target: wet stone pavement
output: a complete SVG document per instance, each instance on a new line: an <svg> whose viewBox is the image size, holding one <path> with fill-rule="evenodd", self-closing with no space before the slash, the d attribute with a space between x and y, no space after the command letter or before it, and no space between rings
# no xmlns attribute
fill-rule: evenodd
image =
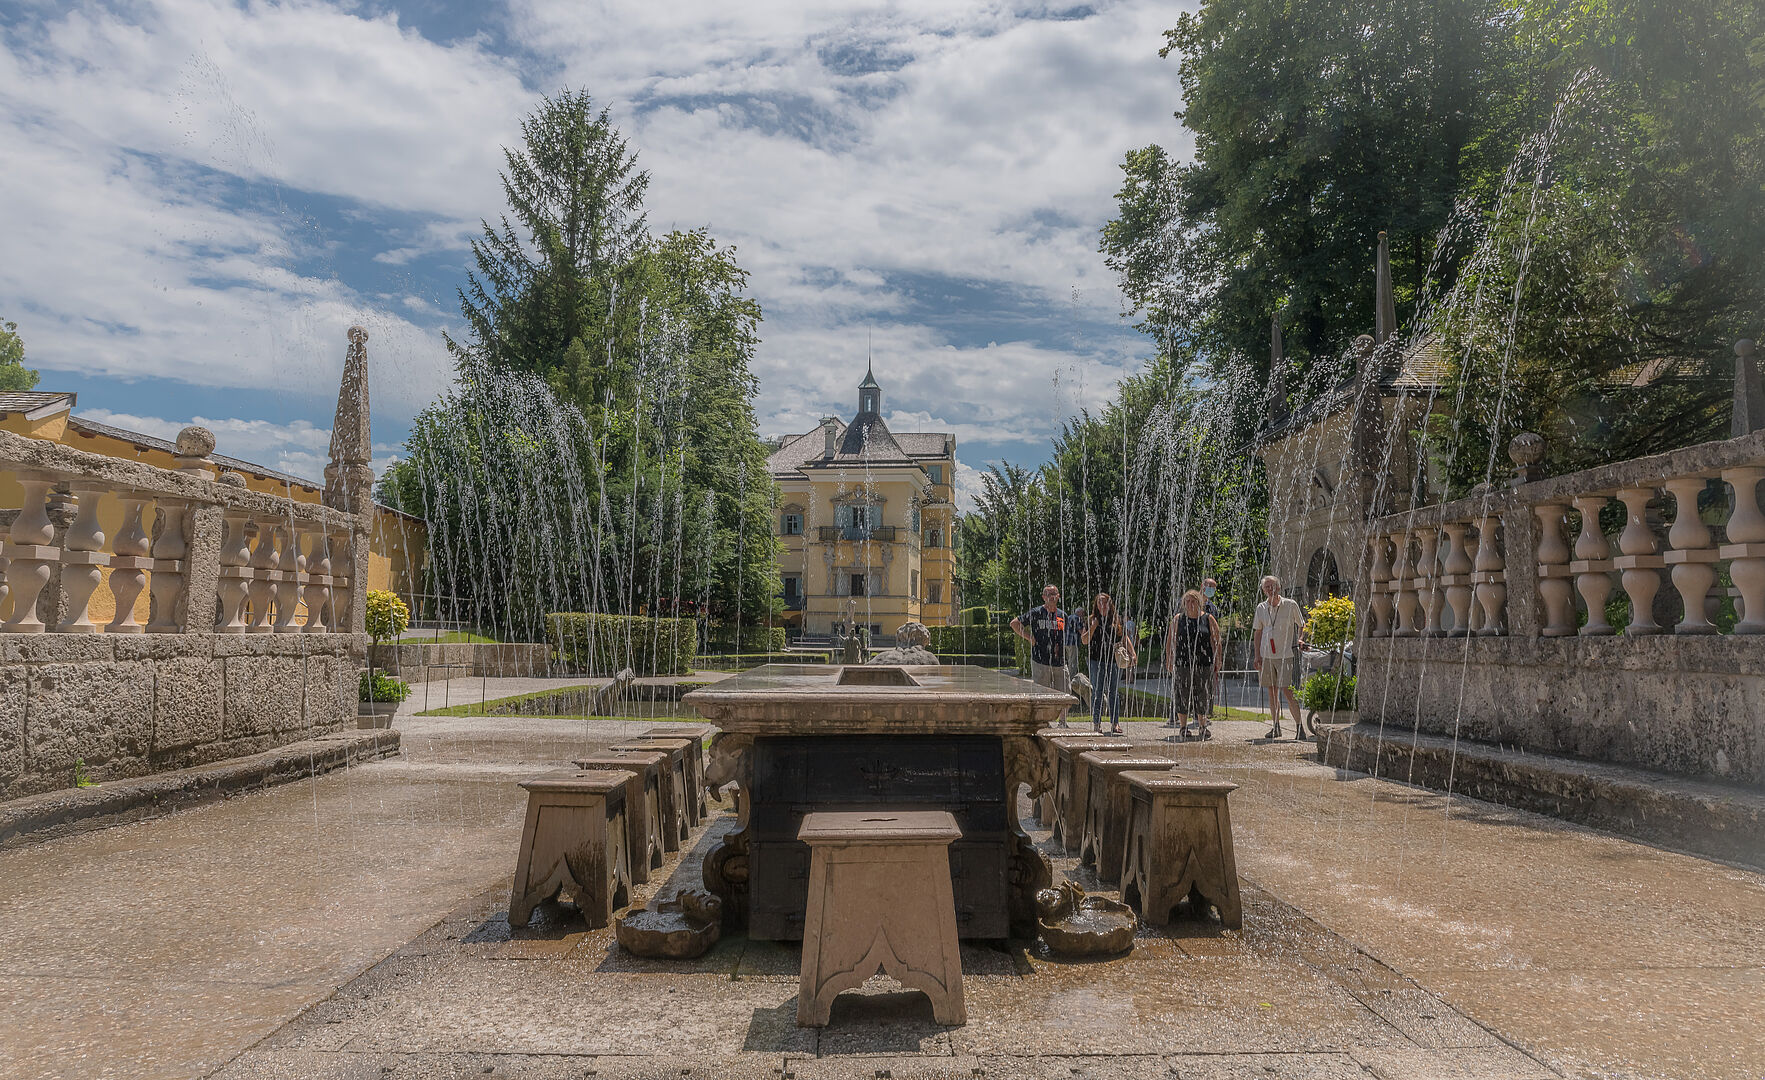
<svg viewBox="0 0 1765 1080"><path fill-rule="evenodd" d="M963 946L968 1025L937 1027L924 998L881 979L839 999L827 1030L795 1027L797 947L729 937L698 961L641 961L618 950L610 930L587 931L567 906L541 909L531 927L512 933L504 920L523 800L513 781L649 725L558 720L404 718L404 757L165 818L0 854L0 1077L890 1077L1148 1077L1495 1080L1552 1076L1758 1080L1765 1072L1765 877L1538 817L1319 767L1306 745L1261 741L1259 725L1222 723L1212 743L1171 743L1156 725L1129 725L1133 742L1241 784L1231 801L1246 911L1242 933L1198 922L1142 931L1125 958L1068 964L1023 944ZM639 896L698 883L698 862L730 820L715 820ZM1092 877L1057 855L1055 866L1090 888Z"/></svg>

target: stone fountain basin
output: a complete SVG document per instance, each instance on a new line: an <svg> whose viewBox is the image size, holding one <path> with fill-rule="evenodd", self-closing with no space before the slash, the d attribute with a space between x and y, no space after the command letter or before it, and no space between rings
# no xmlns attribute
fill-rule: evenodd
<svg viewBox="0 0 1765 1080"><path fill-rule="evenodd" d="M616 919L615 936L620 946L637 956L661 959L691 959L703 955L720 939L722 902L719 898L699 890L683 890L675 897L657 902L654 907L633 911Z"/></svg>
<svg viewBox="0 0 1765 1080"><path fill-rule="evenodd" d="M1116 955L1131 950L1139 921L1132 908L1123 903L1103 897L1088 896L1070 881L1057 888L1044 890L1038 894L1040 936L1051 952L1063 957L1090 957Z"/></svg>

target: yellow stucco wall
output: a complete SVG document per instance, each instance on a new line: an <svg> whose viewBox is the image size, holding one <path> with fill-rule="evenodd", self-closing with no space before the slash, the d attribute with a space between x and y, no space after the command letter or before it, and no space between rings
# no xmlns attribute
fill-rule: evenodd
<svg viewBox="0 0 1765 1080"><path fill-rule="evenodd" d="M840 594L845 584L838 578L862 569L880 578L881 591L856 598L857 621L891 638L903 622L917 621L932 625L950 624L956 618L951 543L955 515L951 482L955 462L948 458L927 460L925 464L942 464L942 483L929 486L933 501L920 506L919 531L913 531L912 514L916 497L923 497L929 483L926 470L916 467L816 471L812 478L782 477L775 526L781 542L780 574L799 577L806 600L801 612L787 612L787 625L800 626L809 633L824 634L847 617L851 597ZM858 498L881 507L881 526L896 528L896 542L820 539L819 528L835 526L837 508ZM801 536L782 533L785 514L802 513L804 521ZM928 530L938 530L940 546L933 548L923 544ZM927 599L936 582L941 602L932 605ZM884 563L885 547L893 557Z"/></svg>
<svg viewBox="0 0 1765 1080"><path fill-rule="evenodd" d="M427 548L426 527L422 521L377 506L369 551L368 588L393 590L408 600L421 590ZM0 430L55 441L76 449L171 469L176 465L173 455L167 451L103 434L82 431L68 423L69 414L65 412L33 422L20 413L0 414ZM265 473L242 472L248 489L313 505L322 501L322 489L313 485L291 484ZM99 521L106 538L106 552L123 524L123 508L115 496L107 494L100 500ZM104 581L91 600L90 611L93 622L106 623L114 617L115 610L106 568ZM23 503L23 490L14 474L0 469L0 507L17 508ZM135 604L136 619L147 621L149 597L145 591Z"/></svg>

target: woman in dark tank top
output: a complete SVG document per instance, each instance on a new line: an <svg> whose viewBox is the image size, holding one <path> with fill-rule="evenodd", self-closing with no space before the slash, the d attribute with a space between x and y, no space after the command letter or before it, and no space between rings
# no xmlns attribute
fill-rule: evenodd
<svg viewBox="0 0 1765 1080"><path fill-rule="evenodd" d="M1173 678L1174 719L1168 723L1180 727L1179 736L1190 736L1189 717L1195 717L1201 738L1211 738L1210 719L1215 678L1222 661L1222 640L1217 619L1205 610L1205 600L1198 590L1188 590L1181 599L1180 612L1172 621L1166 638L1165 663Z"/></svg>

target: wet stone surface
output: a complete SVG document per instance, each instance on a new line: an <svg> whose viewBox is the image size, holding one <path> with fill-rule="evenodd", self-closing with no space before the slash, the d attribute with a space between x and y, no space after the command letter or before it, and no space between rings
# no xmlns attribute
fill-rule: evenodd
<svg viewBox="0 0 1765 1080"><path fill-rule="evenodd" d="M796 1028L798 946L728 936L694 960L644 960L616 947L612 928L588 931L568 906L541 907L528 927L511 932L504 917L523 808L517 781L655 725L538 718L417 718L400 716L405 756L158 819L0 854L0 1077L560 1077L835 1078L912 1077L1509 1080L1562 1076L1600 1080L1757 1080L1765 1071L1765 1030L1749 1021L1765 994L1765 877L1530 815L1317 766L1310 745L1260 739L1266 726L1220 721L1212 743L1175 743L1156 725L1128 724L1133 746L1239 783L1231 800L1245 908L1242 932L1197 921L1138 931L1132 953L1107 960L1061 960L1034 942L962 944L968 1025L935 1025L926 1000L881 978L837 999L827 1030ZM637 903L699 884L698 863L731 826L727 804L637 895ZM434 704L529 689L533 679L432 685ZM1101 896L1116 894L1032 832L1059 872Z"/></svg>

